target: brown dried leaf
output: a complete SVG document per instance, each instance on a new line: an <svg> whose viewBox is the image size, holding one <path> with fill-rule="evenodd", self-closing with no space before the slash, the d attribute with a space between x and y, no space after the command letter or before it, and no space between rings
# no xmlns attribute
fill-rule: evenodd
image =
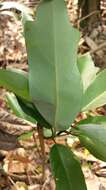
<svg viewBox="0 0 106 190"><path fill-rule="evenodd" d="M21 146L17 140L17 136L12 135L7 133L5 133L0 130L0 149L3 150L7 150L7 151L15 149L19 147L21 147Z"/></svg>
<svg viewBox="0 0 106 190"><path fill-rule="evenodd" d="M17 117L1 108L0 109L0 149L3 150L7 150L7 151L15 149L21 147L21 146L18 141L17 138L17 137L26 132L28 132L32 130L35 126L31 123Z"/></svg>
<svg viewBox="0 0 106 190"><path fill-rule="evenodd" d="M18 136L26 132L30 131L35 127L37 126L35 125L33 125L33 124L29 122L24 120L25 119L21 119L17 117L12 114L11 114L4 110L0 108L0 130L4 132L4 133L8 133L13 135L17 135Z"/></svg>

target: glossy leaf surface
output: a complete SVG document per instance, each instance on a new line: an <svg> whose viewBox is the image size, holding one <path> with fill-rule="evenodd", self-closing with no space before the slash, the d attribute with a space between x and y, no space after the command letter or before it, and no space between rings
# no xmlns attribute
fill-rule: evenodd
<svg viewBox="0 0 106 190"><path fill-rule="evenodd" d="M106 126L93 124L86 124L84 125L79 125L78 128L80 132L79 134L79 138L83 146L84 146L96 157L101 160L106 161Z"/></svg>
<svg viewBox="0 0 106 190"><path fill-rule="evenodd" d="M28 77L27 73L21 70L17 69L6 70L4 69L0 69L0 86L2 86L7 89L11 91L22 98L28 100L26 101L31 101L30 95L29 94L29 90Z"/></svg>
<svg viewBox="0 0 106 190"><path fill-rule="evenodd" d="M55 178L56 184L56 190L87 190L85 183L83 174L81 170L80 164L79 162L69 148L63 145L57 144L55 144L51 149L50 156L52 172Z"/></svg>
<svg viewBox="0 0 106 190"><path fill-rule="evenodd" d="M54 128L59 130L63 130L68 128L75 118L81 107L82 91L82 84L81 84L79 71L77 65L77 49L79 38L79 32L73 28L70 24L64 0L51 0L49 1L43 0L38 9L37 14L37 20L30 22L26 22L25 29L25 35L28 54L29 64L29 75L30 93L34 103L36 107L40 113Z"/></svg>

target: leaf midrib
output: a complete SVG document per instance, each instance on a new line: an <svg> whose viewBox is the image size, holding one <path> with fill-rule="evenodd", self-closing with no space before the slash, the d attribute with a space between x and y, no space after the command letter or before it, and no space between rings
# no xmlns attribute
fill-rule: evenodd
<svg viewBox="0 0 106 190"><path fill-rule="evenodd" d="M51 6L52 4L52 13L53 17L52 15L53 21L53 32L54 36L53 37L54 50L53 54L54 52L54 56L55 70L55 107L54 122L53 126L54 125L55 132L56 131L57 125L58 110L59 104L59 97L58 99L59 95L59 87L58 72L57 59L56 52L57 54L56 41L56 32L55 17L54 11L55 7L53 0Z"/></svg>
<svg viewBox="0 0 106 190"><path fill-rule="evenodd" d="M71 183L70 178L67 172L67 169L64 165L64 161L62 155L61 157L61 152L59 155L59 151L57 147L57 152L59 156L61 161L63 164L62 165L65 172L63 173L66 173L67 181L69 185L69 187L71 187L72 189L72 187ZM71 163L71 159L70 157L70 161Z"/></svg>
<svg viewBox="0 0 106 190"><path fill-rule="evenodd" d="M105 95L106 91L105 91L101 94L100 94L97 96L87 104L84 106L82 110L85 110L89 108L89 106L93 106L91 105L96 102L98 100L103 96Z"/></svg>

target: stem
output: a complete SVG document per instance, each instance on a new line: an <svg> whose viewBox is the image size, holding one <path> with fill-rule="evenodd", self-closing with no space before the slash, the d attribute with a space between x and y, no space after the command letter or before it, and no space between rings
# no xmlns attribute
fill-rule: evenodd
<svg viewBox="0 0 106 190"><path fill-rule="evenodd" d="M45 179L45 162L46 158L45 147L44 140L43 131L43 127L41 127L38 123L37 125L38 135L41 149L42 157L42 180L44 183Z"/></svg>

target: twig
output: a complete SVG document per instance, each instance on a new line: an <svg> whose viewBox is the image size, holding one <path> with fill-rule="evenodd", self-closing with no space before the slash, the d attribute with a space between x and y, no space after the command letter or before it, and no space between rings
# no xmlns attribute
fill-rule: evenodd
<svg viewBox="0 0 106 190"><path fill-rule="evenodd" d="M37 151L39 155L39 157L41 157L40 150L38 146L38 144L36 138L35 133L33 133L33 138L37 148Z"/></svg>
<svg viewBox="0 0 106 190"><path fill-rule="evenodd" d="M53 128L51 128L52 134L52 139L55 144L56 144L56 140L55 139Z"/></svg>
<svg viewBox="0 0 106 190"><path fill-rule="evenodd" d="M96 52L98 56L102 59L103 57L103 52L99 47L99 52L98 50L98 46L90 37L86 36L84 37L86 38L84 38L88 46L90 47L91 51L89 52L93 53ZM105 41L105 43L106 43L106 42ZM96 50L96 51L95 52L95 50Z"/></svg>
<svg viewBox="0 0 106 190"><path fill-rule="evenodd" d="M79 18L79 22L80 22L87 19L93 15L95 14L99 14L101 12L98 10L96 10L92 12L80 19Z"/></svg>
<svg viewBox="0 0 106 190"><path fill-rule="evenodd" d="M85 20L94 15L95 14L99 14L101 12L98 10L96 10L94 11L89 14L78 20L78 28L80 28L80 23Z"/></svg>
<svg viewBox="0 0 106 190"><path fill-rule="evenodd" d="M28 183L28 179L27 175L23 174L17 175L19 174L13 174L9 173L7 174L8 176L9 177L14 179L14 181L20 180L21 181L26 181L24 182ZM41 175L32 175L30 176L33 181L34 179L34 182L39 183L40 183L40 181Z"/></svg>
<svg viewBox="0 0 106 190"><path fill-rule="evenodd" d="M104 48L105 46L106 48L106 42L105 42L101 44L96 48L90 51L91 53L95 53L100 50Z"/></svg>
<svg viewBox="0 0 106 190"><path fill-rule="evenodd" d="M18 188L10 176L8 176L8 178L9 180L16 190L18 190Z"/></svg>
<svg viewBox="0 0 106 190"><path fill-rule="evenodd" d="M49 185L52 178L52 175L49 175L47 179L45 181L43 185L41 190L45 190L46 186Z"/></svg>

